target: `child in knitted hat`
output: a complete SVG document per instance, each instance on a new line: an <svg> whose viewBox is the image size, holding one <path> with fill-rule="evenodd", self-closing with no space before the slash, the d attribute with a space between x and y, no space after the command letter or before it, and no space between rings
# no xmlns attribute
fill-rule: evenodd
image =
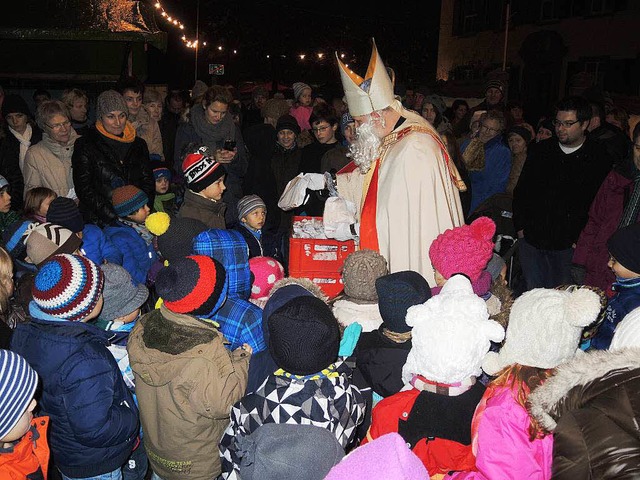
<svg viewBox="0 0 640 480"><path fill-rule="evenodd" d="M129 272L136 283L146 283L149 270L157 257L155 250L152 244L153 236L145 226L145 221L150 213L147 195L135 185L124 185L114 189L112 193L112 205L119 218L117 222L104 228L104 234L122 254L122 265Z"/></svg>
<svg viewBox="0 0 640 480"><path fill-rule="evenodd" d="M196 146L190 149L182 161L182 168L187 188L184 194L184 199L178 213L178 217L194 218L200 220L210 228L225 229L226 225L225 219L226 205L222 200L222 196L226 188L224 183L227 171L224 166L216 161L215 157L206 146Z"/></svg>
<svg viewBox="0 0 640 480"><path fill-rule="evenodd" d="M224 267L214 259L199 254L174 260L160 271L156 280L156 289L164 301L160 308L147 313L139 319L128 341L129 358L135 375L136 391L140 406L145 445L153 471L163 480L182 480L186 478L215 478L220 472L220 460L217 450L217 445L227 424L230 406L244 395L251 347L245 344L231 352L225 347L226 340L211 321L201 320L216 312L225 300L228 284Z"/></svg>
<svg viewBox="0 0 640 480"><path fill-rule="evenodd" d="M303 82L296 82L292 85L294 96L294 101L289 111L289 114L294 117L297 121L301 131L307 131L311 129L309 121L312 111L312 105L313 101L312 92L312 88L307 84Z"/></svg>
<svg viewBox="0 0 640 480"><path fill-rule="evenodd" d="M153 173L155 181L155 194L153 208L153 212L164 212L173 215L177 214L176 194L170 190L172 174L170 170L166 167L158 167L153 169Z"/></svg>
<svg viewBox="0 0 640 480"><path fill-rule="evenodd" d="M527 409L528 399L556 368L576 355L583 328L595 321L601 310L600 299L597 293L587 288L563 289L550 289L538 288L526 292L517 298L512 307L504 343L499 353L491 352L487 355L481 367L488 374L495 377L489 384L472 420L471 431L473 442L473 451L476 457L475 470L452 475L456 479L535 478L547 480L551 478L553 439L529 413Z"/></svg>
<svg viewBox="0 0 640 480"><path fill-rule="evenodd" d="M265 202L257 195L251 194L243 197L239 200L237 205L239 222L235 229L240 232L247 243L249 250L249 258L264 255L263 244L263 234L262 229L265 224L267 211Z"/></svg>
<svg viewBox="0 0 640 480"><path fill-rule="evenodd" d="M325 428L333 433L343 448L347 448L353 439L356 427L362 422L365 405L360 391L350 382L351 369L339 355L340 341L340 328L328 305L322 300L296 284L292 284L281 287L273 293L265 307L265 317L269 334L269 352L278 369L265 380L255 392L249 393L233 406L231 412L231 421L220 442L220 454L222 461L223 479L238 474L240 459L238 453L238 439L251 434L260 426L267 423L309 424Z"/></svg>
<svg viewBox="0 0 640 480"><path fill-rule="evenodd" d="M378 295L375 287L377 279L387 274L388 270L386 259L373 250L363 249L354 252L348 255L344 262L341 275L344 283L344 293L333 302L332 309L339 323L344 327L356 322L360 324L363 332L370 332L378 329L383 321L378 308Z"/></svg>
<svg viewBox="0 0 640 480"><path fill-rule="evenodd" d="M0 175L0 235L10 225L14 222L20 219L20 215L17 211L11 210L11 196L9 192L9 183L4 176Z"/></svg>
<svg viewBox="0 0 640 480"><path fill-rule="evenodd" d="M491 342L500 342L504 336L504 329L489 318L485 303L474 293L470 282L464 275L454 275L447 282L440 293L423 304L412 306L407 310L406 323L412 327L412 346L402 371L402 378L406 385L411 387L382 400L373 408L371 426L363 444L390 432L398 432L422 461L431 475L445 474L450 471L472 469L475 463L471 447L471 418L486 388L476 378L482 373L481 364L490 348Z"/></svg>
<svg viewBox="0 0 640 480"><path fill-rule="evenodd" d="M111 354L107 348L111 334L87 323L98 316L102 308L104 275L96 263L78 255L60 254L52 257L40 268L33 284L30 308L31 321L16 327L11 342L11 349L25 358L43 380L42 411L52 419L49 440L56 466L67 478L91 478L103 474L118 475L138 442L138 410Z"/></svg>
<svg viewBox="0 0 640 480"><path fill-rule="evenodd" d="M121 265L123 261L123 257L122 253L105 235L102 229L95 224L85 223L81 213L75 201L66 197L57 197L50 203L46 216L47 221L53 224L61 226L75 233L82 241L80 252L85 256L99 265L108 262Z"/></svg>
<svg viewBox="0 0 640 480"><path fill-rule="evenodd" d="M602 350L608 348L617 325L632 310L640 306L640 223L636 223L615 231L608 240L607 245L610 255L608 265L617 278L612 287L616 294L609 300L604 319L591 341L591 347Z"/></svg>
<svg viewBox="0 0 640 480"><path fill-rule="evenodd" d="M3 478L11 479L26 478L47 478L50 454L47 439L47 433L49 417L43 416L35 418L33 412L36 406L35 394L38 383L38 375L20 355L5 349L0 349L0 472Z"/></svg>

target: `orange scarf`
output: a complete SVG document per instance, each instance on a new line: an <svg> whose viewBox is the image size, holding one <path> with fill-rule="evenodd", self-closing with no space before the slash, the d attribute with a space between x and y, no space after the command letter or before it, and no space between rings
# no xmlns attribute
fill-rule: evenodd
<svg viewBox="0 0 640 480"><path fill-rule="evenodd" d="M126 122L122 137L114 135L106 131L102 122L99 119L96 123L96 129L104 136L111 139L124 143L132 143L136 136L136 132L134 126L128 121Z"/></svg>

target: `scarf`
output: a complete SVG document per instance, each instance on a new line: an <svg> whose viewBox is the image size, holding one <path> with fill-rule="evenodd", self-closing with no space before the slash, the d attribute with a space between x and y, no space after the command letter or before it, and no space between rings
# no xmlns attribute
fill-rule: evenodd
<svg viewBox="0 0 640 480"><path fill-rule="evenodd" d="M31 144L31 140L33 132L31 125L27 123L26 129L23 134L18 133L18 132L10 127L9 128L10 131L19 142L20 143L19 162L19 166L21 171L23 170L24 160L27 150Z"/></svg>
<svg viewBox="0 0 640 480"><path fill-rule="evenodd" d="M476 381L476 377L472 376L461 381L449 384L433 381L421 375L415 374L410 381L410 384L416 389L422 391L426 391L442 395L453 396L458 396L472 388Z"/></svg>
<svg viewBox="0 0 640 480"><path fill-rule="evenodd" d="M101 120L97 120L95 126L99 133L108 138L119 142L126 143L131 143L135 140L136 134L135 128L133 126L129 121L126 122L122 137L111 134L106 131L103 124Z"/></svg>
<svg viewBox="0 0 640 480"><path fill-rule="evenodd" d="M72 165L72 158L74 150L74 146L75 142L79 136L72 128L67 144L61 144L52 139L47 133L43 133L42 140L43 143L50 152L63 163L67 171L67 177L66 181L70 188L73 188Z"/></svg>
<svg viewBox="0 0 640 480"><path fill-rule="evenodd" d="M404 343L412 338L411 331L401 333L395 332L383 327L381 331L384 336L390 340L396 343Z"/></svg>
<svg viewBox="0 0 640 480"><path fill-rule="evenodd" d="M208 146L213 151L220 149L225 139L230 138L235 138L235 130L232 115L225 115L219 123L214 125L207 121L205 111L201 104L196 104L191 108L190 115L191 123L197 135L201 138L202 142Z"/></svg>
<svg viewBox="0 0 640 480"><path fill-rule="evenodd" d="M154 200L154 204L153 207L155 212L160 212L171 213L169 212L165 212L164 206L163 202L172 200L176 198L175 194L171 192L168 192L164 194L160 194L156 193Z"/></svg>
<svg viewBox="0 0 640 480"><path fill-rule="evenodd" d="M622 228L637 222L640 211L640 172L637 172L635 176L631 195L627 204L625 207L619 223L618 228Z"/></svg>
<svg viewBox="0 0 640 480"><path fill-rule="evenodd" d="M467 146L462 155L463 159L468 171L482 171L485 166L485 145L477 138L473 138Z"/></svg>
<svg viewBox="0 0 640 480"><path fill-rule="evenodd" d="M133 228L143 239L147 245L151 245L153 240L153 236L146 227L145 225L141 224L122 218L121 217L120 221L125 224Z"/></svg>

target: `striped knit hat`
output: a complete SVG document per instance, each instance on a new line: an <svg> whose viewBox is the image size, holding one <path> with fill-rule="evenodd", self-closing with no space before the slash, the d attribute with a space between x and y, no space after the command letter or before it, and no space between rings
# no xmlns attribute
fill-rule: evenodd
<svg viewBox="0 0 640 480"><path fill-rule="evenodd" d="M207 256L197 255L175 259L167 266L161 269L156 278L155 286L158 294L162 297L164 305L167 309L175 313L192 315L200 317L206 317L216 312L223 304L227 296L228 284L224 267L217 261Z"/></svg>
<svg viewBox="0 0 640 480"><path fill-rule="evenodd" d="M217 162L208 152L207 147L200 147L194 152L186 155L182 164L182 168L187 185L189 189L195 192L200 192L226 174L226 170L223 165Z"/></svg>
<svg viewBox="0 0 640 480"><path fill-rule="evenodd" d="M257 195L251 194L243 197L239 200L237 205L238 215L238 220L240 221L246 216L256 209L258 208L262 208L266 210L266 206L264 201Z"/></svg>
<svg viewBox="0 0 640 480"><path fill-rule="evenodd" d="M23 357L9 350L0 349L0 439L4 438L16 425L26 410L34 396L35 391L38 383L38 376Z"/></svg>
<svg viewBox="0 0 640 480"><path fill-rule="evenodd" d="M43 312L57 318L69 321L81 321L92 313L102 293L104 278L103 272L92 260L76 255L60 254L54 256L41 267L36 276L32 288L33 300Z"/></svg>
<svg viewBox="0 0 640 480"><path fill-rule="evenodd" d="M29 261L37 266L41 265L54 255L63 253L70 254L74 253L82 244L82 240L75 234L66 228L46 222L36 226L29 231L26 241L26 253Z"/></svg>
<svg viewBox="0 0 640 480"><path fill-rule="evenodd" d="M115 212L119 217L125 217L136 212L139 209L148 203L148 197L144 192L134 185L125 185L113 189L111 201Z"/></svg>

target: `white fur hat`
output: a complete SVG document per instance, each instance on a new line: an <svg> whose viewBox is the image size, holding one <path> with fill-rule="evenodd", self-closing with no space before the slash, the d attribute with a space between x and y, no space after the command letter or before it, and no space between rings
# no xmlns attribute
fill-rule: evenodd
<svg viewBox="0 0 640 480"><path fill-rule="evenodd" d="M640 306L627 314L617 326L613 335L609 350L614 351L620 350L629 347L640 348Z"/></svg>
<svg viewBox="0 0 640 480"><path fill-rule="evenodd" d="M429 380L450 384L481 374L481 365L490 347L490 341L499 342L504 338L504 330L497 322L490 320L485 301L473 293L473 288L468 278L462 275L454 275L445 284L440 293L423 304L410 307L407 312L406 323L412 327L412 346L403 369L403 380L408 383L414 374L422 375Z"/></svg>
<svg viewBox="0 0 640 480"><path fill-rule="evenodd" d="M601 308L599 295L586 288L578 288L572 291L538 288L526 292L516 299L512 306L504 344L499 353L492 352L488 354L482 367L487 374L494 375L504 368L514 363L546 369L555 367L574 356L577 351L583 328L596 320Z"/></svg>

